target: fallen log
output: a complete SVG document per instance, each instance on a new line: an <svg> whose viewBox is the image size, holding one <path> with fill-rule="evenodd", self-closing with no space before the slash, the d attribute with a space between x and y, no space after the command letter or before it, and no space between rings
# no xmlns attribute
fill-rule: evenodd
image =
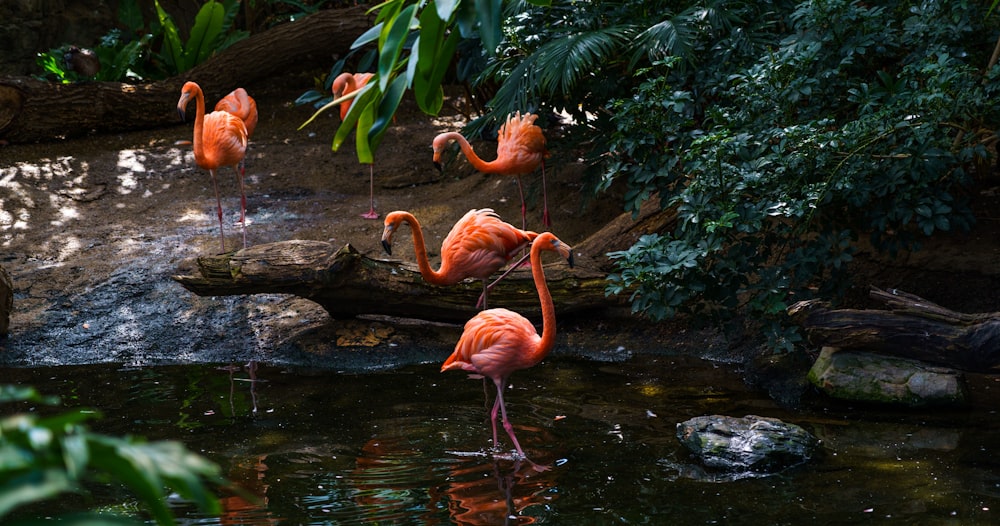
<svg viewBox="0 0 1000 526"><path fill-rule="evenodd" d="M212 103L232 89L311 64L327 68L337 55L347 54L353 41L371 26L371 17L366 14L366 5L320 11L296 21L282 24L238 42L190 70L165 80L143 84L112 82L83 82L68 84L43 81L28 77L0 77L0 141L23 143L61 139L93 132L114 132L152 128L179 124L176 106L182 84L190 79L199 83Z"/></svg>
<svg viewBox="0 0 1000 526"><path fill-rule="evenodd" d="M463 323L477 312L475 306L483 287L479 280L471 280L445 287L430 285L423 280L416 266L398 261L371 259L361 254L349 244L337 250L332 244L319 241L292 240L254 246L232 253L197 258L199 275L179 275L172 278L198 296L242 295L268 293L292 294L318 303L334 318L354 317L365 313L443 322ZM605 298L605 274L585 269L569 269L565 262L560 261L545 265L546 278L559 314L576 313L613 304L615 300ZM537 293L528 268L515 270L489 292L490 306L508 308L534 320L540 320L541 315Z"/></svg>
<svg viewBox="0 0 1000 526"><path fill-rule="evenodd" d="M862 350L934 363L969 371L985 372L1000 366L1000 313L983 313L969 314L952 311L918 296L894 289L886 290L872 288L869 295L874 299L886 303L891 310L831 309L828 303L817 300L801 301L789 307L788 312L792 319L805 330L809 342L815 346Z"/></svg>

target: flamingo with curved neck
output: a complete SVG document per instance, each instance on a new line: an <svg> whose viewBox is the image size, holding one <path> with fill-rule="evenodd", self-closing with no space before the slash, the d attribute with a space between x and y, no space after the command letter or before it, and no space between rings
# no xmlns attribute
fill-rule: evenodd
<svg viewBox="0 0 1000 526"><path fill-rule="evenodd" d="M458 143L462 152L474 168L482 173L515 176L521 200L522 228L526 228L526 207L522 185L521 176L534 172L540 166L542 170L543 204L543 225L547 227L551 226L547 205L544 159L550 155L546 147L546 140L540 127L534 124L538 115L518 112L509 116L498 132L497 159L488 162L478 156L466 138L457 132L445 132L435 137L432 143L434 165L441 171L441 155L447 144L454 140Z"/></svg>
<svg viewBox="0 0 1000 526"><path fill-rule="evenodd" d="M506 309L499 308L482 311L468 321L452 355L442 364L441 371L461 370L492 379L497 391L497 396L491 412L494 449L498 447L497 420L498 409L502 418L502 424L520 457L526 458L507 416L503 393L511 374L515 371L532 367L545 358L554 346L556 334L555 309L542 267L541 256L543 251L554 251L564 256L572 267L573 260L571 248L549 232L543 232L532 243L530 258L533 280L538 293L542 312L543 330L540 336L530 321L519 314Z"/></svg>
<svg viewBox="0 0 1000 526"><path fill-rule="evenodd" d="M424 280L435 285L452 285L470 277L483 280L484 288L481 300L484 305L490 286L486 283L488 278L507 263L539 235L535 232L521 230L503 221L492 209L484 208L467 212L452 228L442 244L440 267L436 270L432 268L428 259L424 236L419 222L411 213L404 211L394 211L387 215L384 221L385 226L381 240L384 250L391 256L392 238L402 224L410 225L418 267Z"/></svg>
<svg viewBox="0 0 1000 526"><path fill-rule="evenodd" d="M204 95L200 87L195 82L188 82L183 85L177 109L182 121L185 116L185 110L192 96L196 101L196 114L194 126L193 146L195 162L200 167L210 171L217 200L217 209L223 253L225 251L225 242L221 199L215 171L224 166L232 166L236 172L241 192L241 208L240 221L243 232L243 246L246 247L246 233L245 222L246 196L243 177L238 167L244 158L248 140L246 125L242 119L225 111L214 111L206 115Z"/></svg>

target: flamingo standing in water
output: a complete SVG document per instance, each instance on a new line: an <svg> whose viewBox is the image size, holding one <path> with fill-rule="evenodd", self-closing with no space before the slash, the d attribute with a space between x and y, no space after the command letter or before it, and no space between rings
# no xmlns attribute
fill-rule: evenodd
<svg viewBox="0 0 1000 526"><path fill-rule="evenodd" d="M424 280L435 285L452 285L470 277L482 280L484 286L481 301L485 306L487 293L493 284L487 284L487 279L512 259L514 255L526 247L538 236L536 232L521 230L503 221L491 208L468 211L452 228L442 244L440 256L442 261L437 271L430 267L421 225L411 213L404 211L394 211L387 215L384 221L385 226L381 240L384 250L391 256L392 237L403 223L410 224L418 266Z"/></svg>
<svg viewBox="0 0 1000 526"><path fill-rule="evenodd" d="M476 154L467 139L458 132L446 132L435 137L432 144L433 150L433 162L437 168L441 170L441 154L445 146L452 140L457 141L463 153L475 169L484 173L516 176L521 201L522 228L526 228L526 207L521 180L521 176L534 172L538 167L542 167L543 205L543 225L547 227L551 226L547 205L544 160L550 155L546 147L546 140L540 127L534 124L538 115L518 112L509 116L498 132L497 160L485 161Z"/></svg>
<svg viewBox="0 0 1000 526"><path fill-rule="evenodd" d="M195 82L186 82L183 87L176 109L184 120L185 110L191 98L195 97L197 110L194 127L193 146L195 161L198 166L210 171L217 200L217 208L222 246L222 251L225 252L222 205L215 171L224 166L233 166L238 178L241 192L241 211L240 220L243 231L243 246L246 247L246 238L245 217L246 201L243 177L238 168L245 156L248 138L247 129L243 119L225 111L214 111L206 115L204 96L200 87Z"/></svg>
<svg viewBox="0 0 1000 526"><path fill-rule="evenodd" d="M452 355L442 364L441 371L461 370L473 373L472 378L491 378L498 392L491 413L494 449L498 448L497 421L498 409L502 417L502 424L510 438L520 458L526 458L507 416L503 394L511 374L515 371L532 367L545 358L554 345L556 336L555 309L545 278L541 260L542 251L554 251L566 257L571 267L573 262L571 248L549 232L543 232L531 243L530 258L533 279L539 295L543 319L543 330L540 336L530 321L519 314L506 309L499 308L482 311L468 321Z"/></svg>
<svg viewBox="0 0 1000 526"><path fill-rule="evenodd" d="M332 85L332 91L335 98L340 98L355 92L361 88L373 77L373 73L341 73L334 81ZM361 217L368 219L378 219L379 215L375 209L374 202L373 165L370 165L370 210L366 213L361 214ZM353 100L348 100L340 103L340 111L341 119L345 120Z"/></svg>
<svg viewBox="0 0 1000 526"><path fill-rule="evenodd" d="M246 128L248 141L252 137L258 121L258 114L256 102L243 88L237 88L218 101L215 106L215 111L224 111L234 115L242 119ZM240 163L239 167L242 175L245 176L245 158Z"/></svg>

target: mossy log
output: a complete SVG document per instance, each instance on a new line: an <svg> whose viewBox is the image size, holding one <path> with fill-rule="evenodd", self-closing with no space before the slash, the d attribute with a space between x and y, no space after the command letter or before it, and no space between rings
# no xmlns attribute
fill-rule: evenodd
<svg viewBox="0 0 1000 526"><path fill-rule="evenodd" d="M291 240L249 247L234 253L199 257L197 261L200 275L173 276L185 288L200 296L239 295L266 293L292 294L319 303L334 319L372 314L445 322L464 323L478 311L475 307L482 290L482 282L470 280L451 286L434 286L424 281L415 265L394 261L368 258L348 244L338 250L331 244L319 241ZM547 280L559 314L570 314L609 305L615 301L604 297L605 274L580 268L571 269L562 261L555 259L544 266ZM539 299L528 267L514 271L489 292L490 307L506 307L534 320L540 319Z"/></svg>
<svg viewBox="0 0 1000 526"><path fill-rule="evenodd" d="M918 296L894 289L888 290L874 288L869 292L872 298L887 304L891 310L830 309L828 303L815 300L799 302L791 306L788 311L793 320L804 328L809 341L812 345L847 349L856 349L919 360L969 371L996 371L1000 362L1000 313L981 313L969 314L952 311Z"/></svg>
<svg viewBox="0 0 1000 526"><path fill-rule="evenodd" d="M199 83L212 104L232 89L311 64L325 68L334 62L334 56L346 54L356 38L371 27L371 16L366 14L366 5L321 11L293 22L282 24L238 42L192 69L172 78L146 84L132 84L116 82L83 82L68 84L43 81L28 77L0 77L0 142L25 143L61 139L93 132L114 132L154 128L179 123L176 106L182 84L190 79Z"/></svg>

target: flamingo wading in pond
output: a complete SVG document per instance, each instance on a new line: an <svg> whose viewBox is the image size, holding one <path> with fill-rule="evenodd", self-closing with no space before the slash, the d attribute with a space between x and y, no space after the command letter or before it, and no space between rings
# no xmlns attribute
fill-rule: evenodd
<svg viewBox="0 0 1000 526"><path fill-rule="evenodd" d="M206 115L204 96L200 87L195 82L186 82L182 88L181 95L177 105L177 109L183 121L185 114L185 109L193 96L196 100L196 116L194 126L193 146L195 162L200 167L210 172L217 200L217 212L219 221L222 249L225 253L225 243L222 208L216 172L222 166L233 166L238 179L241 193L241 208L240 221L243 232L243 246L246 247L246 228L245 221L246 199L243 177L238 167L245 156L248 138L247 130L243 119L225 111L214 111Z"/></svg>
<svg viewBox="0 0 1000 526"><path fill-rule="evenodd" d="M468 211L452 228L441 246L441 263L438 270L431 269L421 225L411 213L404 211L394 211L386 216L381 240L384 250L391 256L392 237L403 223L410 225L418 267L424 280L435 285L451 285L468 278L482 279L484 287L481 302L485 305L488 292L492 284L487 285L487 279L512 259L514 255L529 245L539 234L519 229L503 221L491 208Z"/></svg>
<svg viewBox="0 0 1000 526"><path fill-rule="evenodd" d="M339 75L332 84L331 89L335 98L340 98L355 92L361 88L373 77L373 73L345 73ZM375 209L374 204L374 192L373 165L370 164L370 208L368 212L361 214L361 217L368 219L378 219L379 215ZM340 116L343 121L346 117L354 99L350 99L340 103Z"/></svg>
<svg viewBox="0 0 1000 526"><path fill-rule="evenodd" d="M498 132L497 158L492 161L485 161L478 156L466 138L457 132L447 132L437 135L433 141L433 162L437 168L441 170L441 154L448 143L453 140L457 141L463 153L475 169L483 173L516 176L521 202L522 228L526 228L526 208L521 176L534 172L538 167L542 168L543 207L543 225L547 227L551 226L547 205L544 159L550 155L546 147L546 140L540 127L534 124L538 115L518 112L508 116L504 124Z"/></svg>
<svg viewBox="0 0 1000 526"><path fill-rule="evenodd" d="M502 423L520 458L526 458L507 416L503 394L511 374L515 371L532 367L545 358L554 345L556 333L555 308L545 278L541 260L542 251L554 251L566 258L572 267L572 249L549 232L542 232L532 243L530 253L531 270L541 305L543 321L543 330L540 336L530 321L519 314L503 308L498 308L481 311L465 324L463 332L452 354L441 367L441 371L460 370L472 373L472 377L490 378L496 387L497 394L491 413L494 449L498 448L497 420L498 410L502 418Z"/></svg>

